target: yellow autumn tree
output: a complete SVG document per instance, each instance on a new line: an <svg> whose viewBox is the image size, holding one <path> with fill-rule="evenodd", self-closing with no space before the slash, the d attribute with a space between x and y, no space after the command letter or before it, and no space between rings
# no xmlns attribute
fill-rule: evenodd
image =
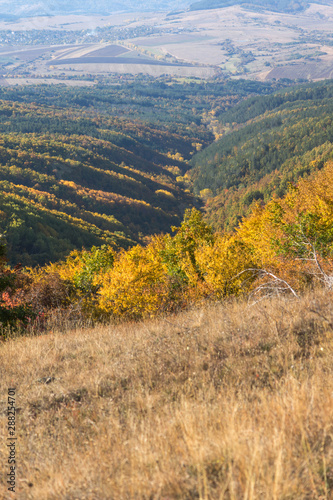
<svg viewBox="0 0 333 500"><path fill-rule="evenodd" d="M328 162L324 169L311 178L301 180L297 187L291 186L286 196L281 199L273 199L264 207L257 205L251 215L242 222L237 232L242 241L248 245L251 250L255 266L259 269L268 271L289 283L294 288L300 290L307 286L314 279L329 280L328 274L332 267L331 259L333 248L333 188L331 180L333 173L333 162Z"/></svg>
<svg viewBox="0 0 333 500"><path fill-rule="evenodd" d="M209 290L209 296L214 299L221 299L231 295L238 295L248 290L253 280L251 275L246 276L241 273L247 269L254 267L250 247L239 238L233 235L224 234L226 235L218 235L215 240L213 245L203 245L198 248L196 252L196 259L200 268L204 270L203 274L207 290Z"/></svg>
<svg viewBox="0 0 333 500"><path fill-rule="evenodd" d="M160 237L153 237L152 242L145 247L138 245L126 251L120 251L117 255L112 269L105 273L102 286L99 291L99 304L100 308L106 316L121 317L129 317L133 318L148 317L154 315L160 311L164 311L167 306L168 300L168 288L166 284L167 272L167 268L161 257L161 251L163 244L163 239Z"/></svg>
<svg viewBox="0 0 333 500"><path fill-rule="evenodd" d="M72 308L78 308L80 312L86 319L98 319L102 316L98 306L97 293L102 285L106 271L112 266L116 255L114 249L108 245L103 245L100 247L94 247L90 250L72 251L64 261L50 264L42 268L29 269L29 273L32 280L31 293L35 289L41 296L41 290L47 287L48 294L57 293L61 288ZM53 283L57 283L58 287L52 286Z"/></svg>

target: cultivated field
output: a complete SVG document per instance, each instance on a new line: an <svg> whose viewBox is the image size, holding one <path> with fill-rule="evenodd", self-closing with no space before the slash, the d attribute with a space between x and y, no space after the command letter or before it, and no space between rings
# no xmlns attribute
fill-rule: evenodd
<svg viewBox="0 0 333 500"><path fill-rule="evenodd" d="M49 28L55 30L61 29L66 31L75 30L79 31L87 29L95 29L106 24L119 25L134 23L139 19L143 17L148 18L154 18L155 14L146 13L144 16L139 13L132 12L130 13L114 13L111 15L102 16L98 15L54 15L22 18L15 21L14 23L4 19L0 19L0 30L9 30L25 31L35 29L40 30Z"/></svg>
<svg viewBox="0 0 333 500"><path fill-rule="evenodd" d="M276 79L284 78L295 79L307 79L312 80L333 79L333 59L331 63L319 62L315 62L299 64L295 64L291 66L284 66L276 68L271 71L266 75L265 79L268 80L275 78Z"/></svg>
<svg viewBox="0 0 333 500"><path fill-rule="evenodd" d="M90 87L95 85L95 83L90 81L84 80L77 80L48 78L24 78L19 77L15 78L8 78L4 79L4 78L0 79L0 86L12 86L29 85L50 84L48 85L56 84L60 84L65 85L71 87Z"/></svg>
<svg viewBox="0 0 333 500"><path fill-rule="evenodd" d="M54 43L37 48L19 46L14 52L7 40L5 47L0 48L0 71L4 75L26 73L39 76L48 75L57 78L60 72L71 76L73 71L82 75L86 73L124 73L179 74L185 76L210 76L217 74L239 78L269 79L274 78L298 78L321 79L330 77L333 60L332 48L333 6L312 4L304 13L286 14L246 9L239 6L203 11L187 11L172 15L165 13L118 14L113 16L59 16L21 20L16 23L0 22L0 28L37 35L33 30L49 30L47 37L44 31L40 31L46 40L54 35L54 40L58 40L61 34L68 33L69 38L78 40L76 45L66 42L61 46ZM149 67L151 63L141 63L141 72L136 66L140 61L124 61L94 60L92 66L87 65L86 57L108 58L125 56L130 58L132 50L137 58L138 52L148 60L160 62L159 69ZM83 58L70 69L63 64L51 62L70 58ZM194 70L174 70L172 65L180 63L191 64ZM88 30L83 41L80 37L83 30ZM103 30L103 35L98 36L97 26Z"/></svg>
<svg viewBox="0 0 333 500"><path fill-rule="evenodd" d="M108 46L95 50L91 51L88 55L88 57L116 57L120 55L122 55L129 51L128 49L122 46L118 45L108 45Z"/></svg>
<svg viewBox="0 0 333 500"><path fill-rule="evenodd" d="M287 66L301 61L306 65L312 62L307 60L320 51L325 64L333 62L332 52L326 50L325 43L330 40L333 24L333 7L312 4L308 10L303 13L295 15L267 12L254 12L237 6L228 8L194 12L188 12L169 17L164 20L167 27L169 21L170 29L179 26L179 33L168 36L163 35L131 40L138 46L159 48L162 54L169 54L178 59L217 66L226 74L242 77L260 78L261 73L287 62ZM312 65L308 72L312 79Z"/></svg>
<svg viewBox="0 0 333 500"><path fill-rule="evenodd" d="M86 73L99 75L116 73L121 74L129 74L134 75L143 73L144 74L158 77L159 76L167 74L177 77L189 77L208 78L214 76L217 71L213 68L207 67L167 65L167 64L162 65L155 62L144 63L136 61L132 63L126 59L126 62L108 63L104 64L96 63L91 63L87 64L77 63L68 65L58 66L60 72L68 75L79 74L86 74Z"/></svg>
<svg viewBox="0 0 333 500"><path fill-rule="evenodd" d="M276 499L331 499L333 494L333 310L331 293L318 291L297 300L279 298L253 303L232 301L223 305L210 305L177 315L144 322L66 331L53 330L39 337L25 337L9 340L0 346L1 425L0 456L1 461L0 498L10 499L6 484L7 460L7 393L9 387L15 387L17 412L16 421L17 451L16 500L30 500L203 499Z"/></svg>

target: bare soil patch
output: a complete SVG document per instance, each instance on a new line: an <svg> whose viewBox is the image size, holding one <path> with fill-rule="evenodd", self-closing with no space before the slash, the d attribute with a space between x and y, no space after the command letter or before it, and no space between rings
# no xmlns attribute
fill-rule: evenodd
<svg viewBox="0 0 333 500"><path fill-rule="evenodd" d="M292 79L301 79L316 80L329 79L333 78L333 61L331 62L324 62L300 64L293 65L274 68L273 70L268 73L265 79L266 80L286 78Z"/></svg>

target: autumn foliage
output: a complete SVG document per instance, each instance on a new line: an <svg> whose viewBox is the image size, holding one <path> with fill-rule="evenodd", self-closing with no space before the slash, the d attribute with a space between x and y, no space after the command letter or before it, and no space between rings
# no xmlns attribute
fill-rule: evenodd
<svg viewBox="0 0 333 500"><path fill-rule="evenodd" d="M69 314L74 318L89 321L104 321L124 319L138 319L176 311L203 300L218 300L242 294L267 294L290 291L296 296L307 287L321 284L330 288L331 284L333 237L333 188L331 182L333 171L333 163L327 163L324 169L311 178L301 180L297 187L291 186L285 198L271 200L266 206L258 203L250 216L245 218L234 233L215 234L197 209L187 209L181 226L172 228L173 235L154 235L145 246L140 245L118 251L107 245L86 250L72 252L66 260L40 268L25 269L24 280L18 278L18 271L2 268L2 317L10 311L13 318L18 307L31 308L31 319L56 311Z"/></svg>

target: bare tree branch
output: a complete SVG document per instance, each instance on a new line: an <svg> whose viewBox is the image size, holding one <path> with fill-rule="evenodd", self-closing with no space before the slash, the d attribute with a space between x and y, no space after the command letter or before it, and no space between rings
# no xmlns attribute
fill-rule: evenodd
<svg viewBox="0 0 333 500"><path fill-rule="evenodd" d="M260 285L255 289L254 294L258 293L263 290L278 291L276 290L284 291L288 290L298 299L298 295L288 282L277 276L271 272L264 269L253 268L249 268L242 271L231 279L234 280L238 278L242 275L246 273L251 272L252 274L256 274L258 278L263 277L269 277L273 279ZM283 284L283 287L280 285Z"/></svg>

